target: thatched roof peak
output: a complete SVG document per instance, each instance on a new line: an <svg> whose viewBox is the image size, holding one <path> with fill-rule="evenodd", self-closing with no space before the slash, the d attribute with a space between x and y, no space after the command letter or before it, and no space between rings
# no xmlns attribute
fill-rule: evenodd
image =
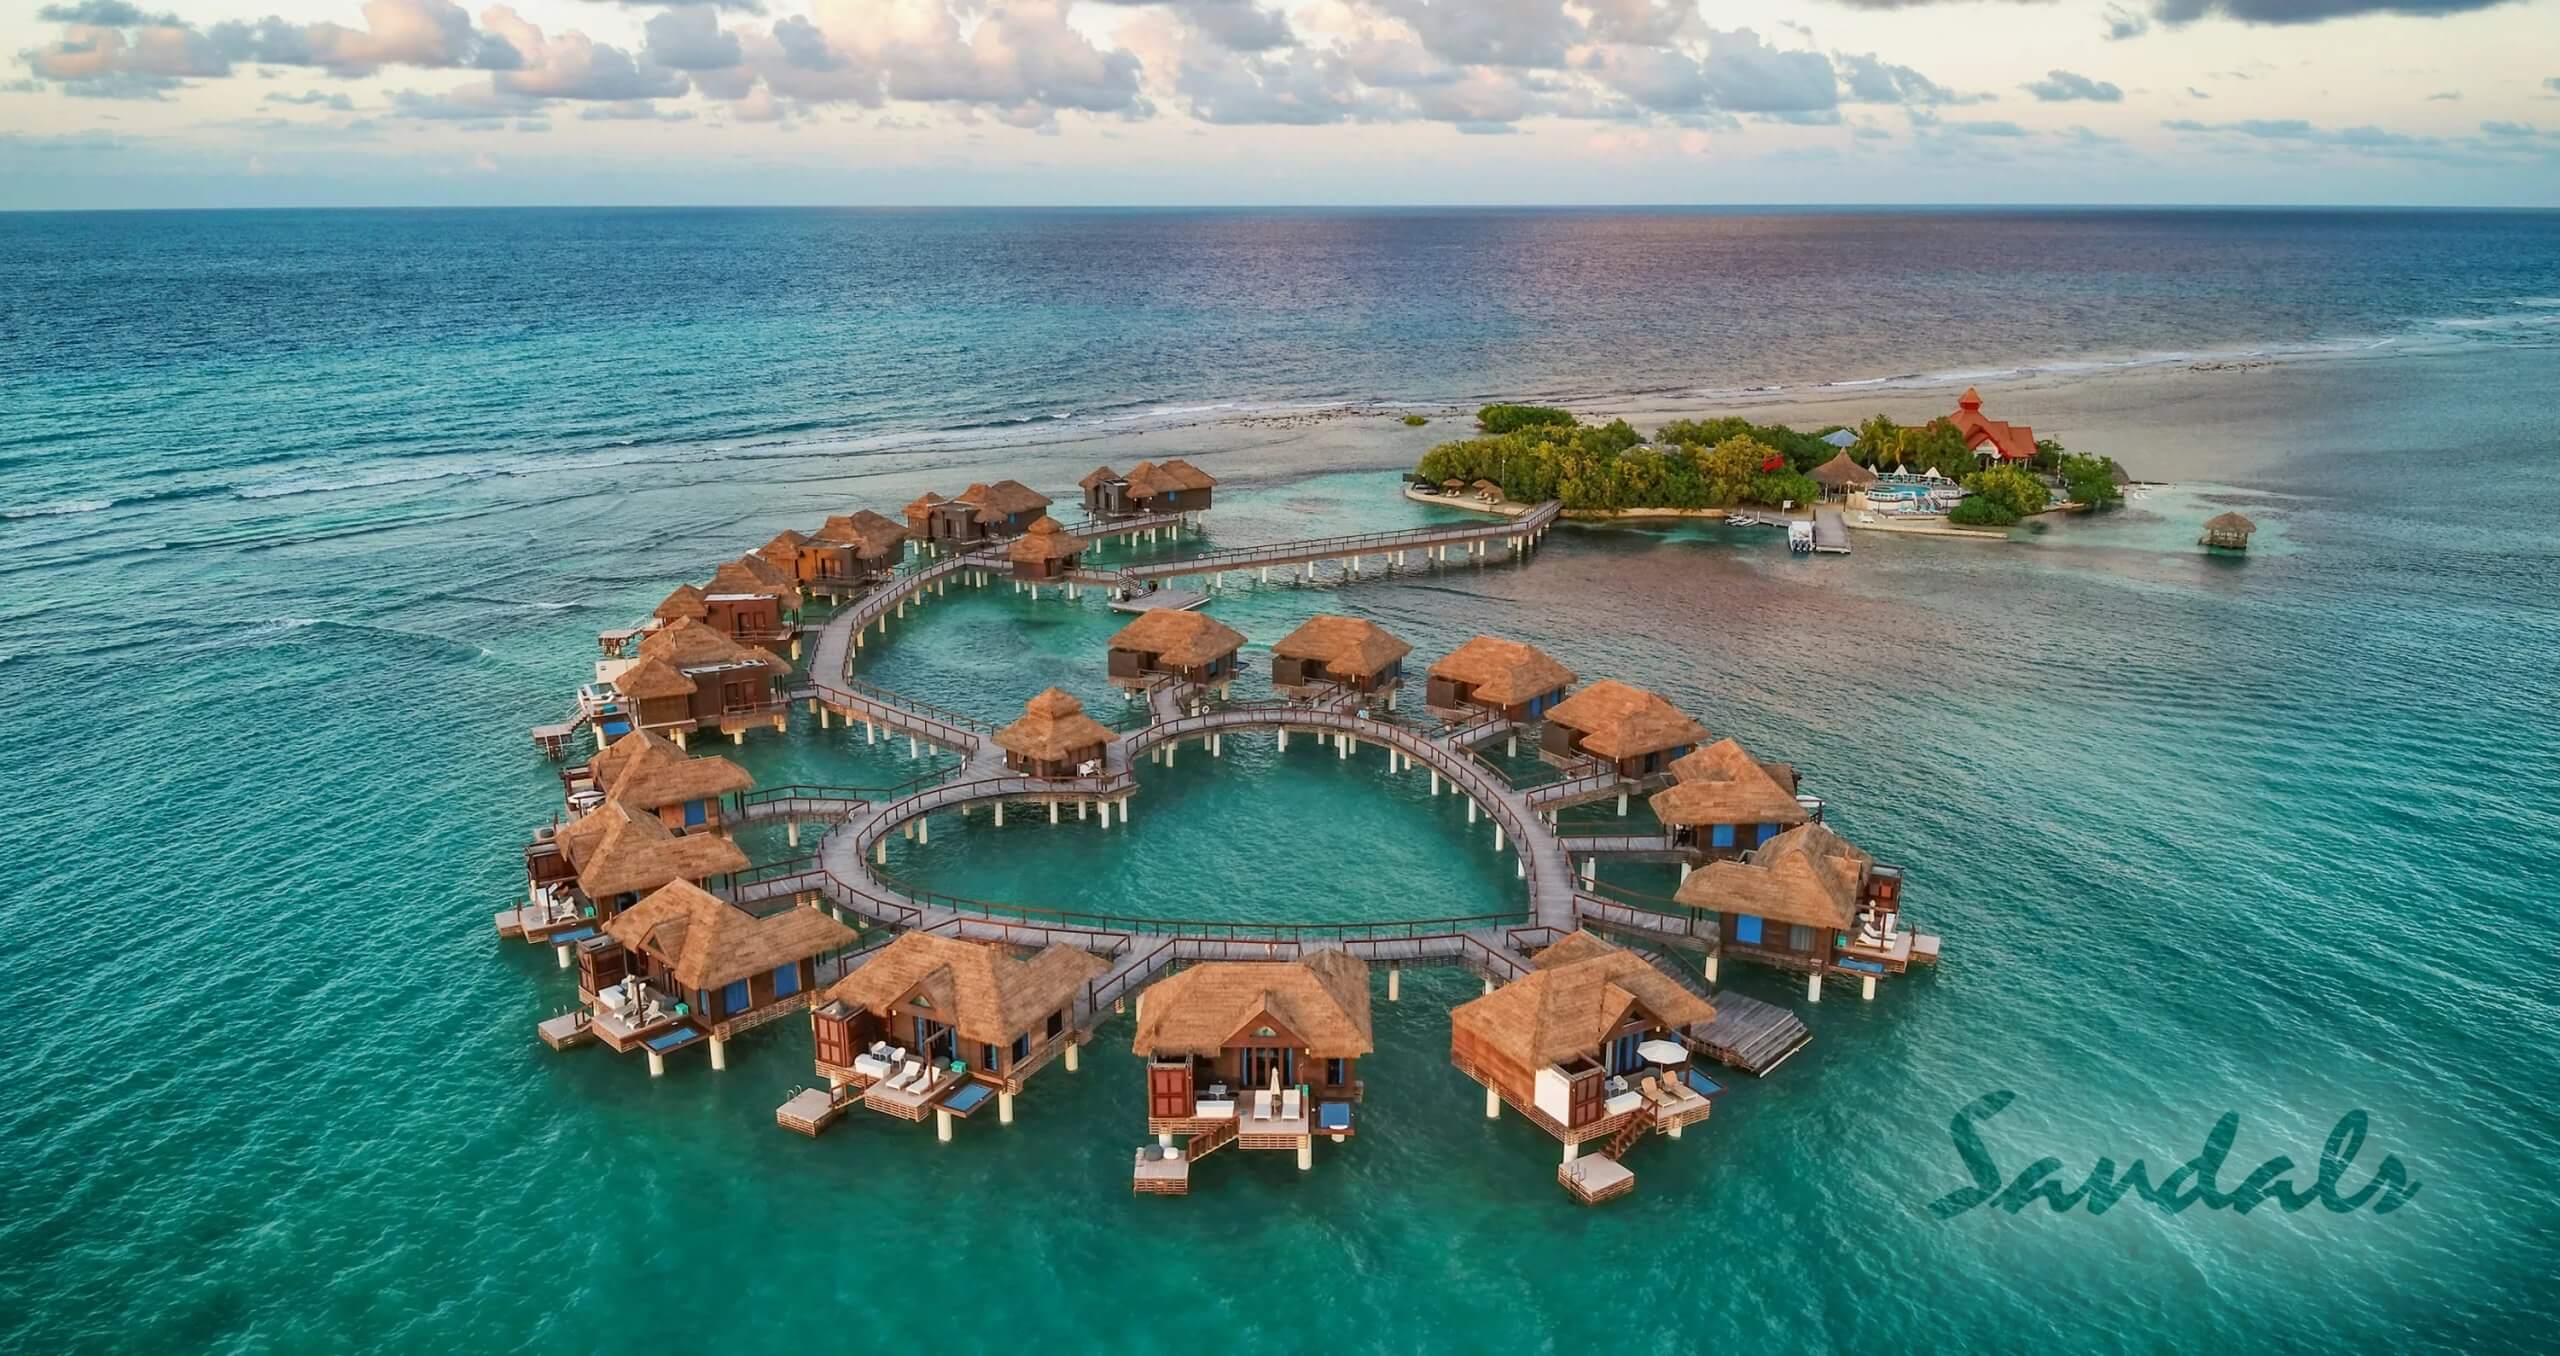
<svg viewBox="0 0 2560 1356"><path fill-rule="evenodd" d="M1577 674L1531 645L1479 634L1431 666L1428 675L1473 685L1476 700L1507 706L1522 703L1577 682Z"/></svg>
<svg viewBox="0 0 2560 1356"><path fill-rule="evenodd" d="M760 666L780 676L789 673L789 664L763 649L745 646L701 621L684 619L647 633L640 642L639 655L643 660L657 659L682 672L728 667ZM631 690L622 679L616 682L628 694Z"/></svg>
<svg viewBox="0 0 2560 1356"><path fill-rule="evenodd" d="M1085 986L1108 971L1109 963L1075 947L1056 943L1032 955L993 943L905 932L823 993L821 1002L840 1002L888 1017L909 1010L930 1013L930 1019L954 1027L964 1039L998 1046L1042 1028L1048 1015L1070 1007Z"/></svg>
<svg viewBox="0 0 2560 1356"><path fill-rule="evenodd" d="M1319 661L1336 677L1363 678L1376 675L1410 654L1412 647L1366 619L1327 614L1314 615L1273 646L1273 652L1284 658Z"/></svg>
<svg viewBox="0 0 2560 1356"><path fill-rule="evenodd" d="M1845 449L1814 469L1810 474L1816 480L1829 488L1850 488L1874 484L1878 479L1876 474L1850 457Z"/></svg>
<svg viewBox="0 0 2560 1356"><path fill-rule="evenodd" d="M1109 465L1103 465L1090 472L1079 481L1080 488L1089 490L1122 478Z"/></svg>
<svg viewBox="0 0 2560 1356"><path fill-rule="evenodd" d="M1451 1010L1452 1028L1468 1033L1521 1068L1532 1071L1576 1057L1593 1055L1635 1007L1675 1030L1713 1019L1714 1007L1638 956L1585 931L1576 931L1539 953L1529 974Z"/></svg>
<svg viewBox="0 0 2560 1356"><path fill-rule="evenodd" d="M2208 529L2220 532L2254 532L2256 524L2251 519L2235 511L2227 511L2208 520L2205 525Z"/></svg>
<svg viewBox="0 0 2560 1356"><path fill-rule="evenodd" d="M653 611L653 616L659 620L670 621L705 618L708 614L706 599L702 590L690 584L680 584Z"/></svg>
<svg viewBox="0 0 2560 1356"><path fill-rule="evenodd" d="M606 924L604 931L629 949L646 952L667 966L683 989L709 990L839 948L853 941L856 934L818 909L794 908L759 918L689 883L678 881L662 887Z"/></svg>
<svg viewBox="0 0 2560 1356"><path fill-rule="evenodd" d="M719 755L690 756L664 737L651 731L635 730L619 738L589 761L590 773L610 798L647 811L753 787L753 777L735 763Z"/></svg>
<svg viewBox="0 0 2560 1356"><path fill-rule="evenodd" d="M1133 1049L1141 1055L1213 1055L1265 1018L1296 1037L1313 1058L1357 1058L1373 1049L1367 965L1342 951L1325 947L1290 961L1213 961L1199 963L1147 989L1142 996Z"/></svg>
<svg viewBox="0 0 2560 1356"><path fill-rule="evenodd" d="M1623 759L1695 744L1707 738L1709 731L1658 695L1616 680L1599 680L1549 709L1545 719L1583 733L1583 748L1606 759Z"/></svg>
<svg viewBox="0 0 2560 1356"><path fill-rule="evenodd" d="M1158 607L1141 614L1112 637L1108 648L1156 655L1160 661L1181 668L1191 668L1234 653L1244 643L1244 635L1200 612Z"/></svg>
<svg viewBox="0 0 2560 1356"><path fill-rule="evenodd" d="M1013 562L1024 563L1069 559L1082 551L1088 543L1070 533L1054 518L1043 512L1008 548L1008 556Z"/></svg>
<svg viewBox="0 0 2560 1356"><path fill-rule="evenodd" d="M1792 768L1783 777L1751 756L1738 742L1728 737L1704 746L1670 764L1676 783L1648 800L1657 818L1666 825L1685 827L1773 823L1789 826L1805 822L1809 815L1794 797Z"/></svg>
<svg viewBox="0 0 2560 1356"><path fill-rule="evenodd" d="M1054 762L1099 749L1117 737L1113 731L1087 716L1077 698L1053 686L1026 702L1024 715L996 732L992 738L1000 748L1032 759Z"/></svg>
<svg viewBox="0 0 2560 1356"><path fill-rule="evenodd" d="M1846 931L1854 923L1864 879L1874 860L1823 824L1804 823L1755 848L1739 861L1716 861L1695 873L1676 890L1675 899L1686 906L1731 914L1754 915L1781 922Z"/></svg>
<svg viewBox="0 0 2560 1356"><path fill-rule="evenodd" d="M747 868L746 855L725 837L715 834L676 835L656 817L621 801L611 799L561 829L556 840L576 872L580 889L591 899L600 900L654 890L673 882L694 881Z"/></svg>
<svg viewBox="0 0 2560 1356"><path fill-rule="evenodd" d="M984 512L1004 516L1043 510L1053 501L1016 480L1006 479L994 483L974 483L955 498Z"/></svg>

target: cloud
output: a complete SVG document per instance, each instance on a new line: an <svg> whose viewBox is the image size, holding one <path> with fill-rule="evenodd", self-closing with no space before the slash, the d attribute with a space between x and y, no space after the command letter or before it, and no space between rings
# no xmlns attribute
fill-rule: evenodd
<svg viewBox="0 0 2560 1356"><path fill-rule="evenodd" d="M2189 86L2186 90L2187 96L2199 100L2210 100L2213 96L2197 87Z"/></svg>
<svg viewBox="0 0 2560 1356"><path fill-rule="evenodd" d="M2464 97L2460 91L2441 91L2429 95L2427 101L2434 102L2459 102Z"/></svg>
<svg viewBox="0 0 2560 1356"><path fill-rule="evenodd" d="M76 4L47 4L37 10L37 19L49 22L100 27L185 26L175 15L148 13L124 0L84 0Z"/></svg>
<svg viewBox="0 0 2560 1356"><path fill-rule="evenodd" d="M2152 13L2162 22L2175 27L2212 15L2260 25L2308 24L2365 14L2384 13L2422 17L2449 15L2493 7L2506 0L2157 0Z"/></svg>
<svg viewBox="0 0 2560 1356"><path fill-rule="evenodd" d="M689 109L663 110L644 99L590 104L579 113L580 119L586 121L639 121L680 122L691 121L697 115Z"/></svg>
<svg viewBox="0 0 2560 1356"><path fill-rule="evenodd" d="M1846 93L1843 102L1925 105L1959 105L1987 101L1988 95L1959 93L1941 85L1909 67L1887 63L1875 54L1837 53L1834 60Z"/></svg>
<svg viewBox="0 0 2560 1356"><path fill-rule="evenodd" d="M261 100L261 104L276 104L323 107L337 111L352 111L354 106L350 96L342 92L328 92L313 90L297 95L269 91Z"/></svg>
<svg viewBox="0 0 2560 1356"><path fill-rule="evenodd" d="M45 6L38 15L66 25L61 40L21 54L34 75L62 82L65 93L87 97L158 98L188 80L224 78L242 61L268 67L316 67L341 76L364 76L388 66L501 68L515 64L516 54L504 40L481 33L453 0L365 0L362 29L329 22L296 23L274 16L252 21L230 20L202 30L171 15L148 13L124 0L81 0L77 4Z"/></svg>
<svg viewBox="0 0 2560 1356"><path fill-rule="evenodd" d="M2480 124L2480 130L2487 135L2504 138L2531 138L2540 135L2537 128L2530 124L2508 121L2485 121Z"/></svg>
<svg viewBox="0 0 2560 1356"><path fill-rule="evenodd" d="M1778 50L1764 43L1753 30L1710 31L1708 55L1701 67L1714 106L1731 112L1783 114L1833 110L1839 101L1837 81L1830 61L1816 52Z"/></svg>
<svg viewBox="0 0 2560 1356"><path fill-rule="evenodd" d="M1963 136L2002 138L2022 138L2030 135L2026 129L2015 122L2003 120L1943 121L1935 125L1941 130Z"/></svg>
<svg viewBox="0 0 2560 1356"><path fill-rule="evenodd" d="M738 37L720 29L716 11L707 4L694 4L662 11L646 20L643 56L648 61L671 70L690 71L723 70L741 65L745 57Z"/></svg>
<svg viewBox="0 0 2560 1356"><path fill-rule="evenodd" d="M537 100L628 101L681 95L689 86L683 73L636 58L618 47L595 42L574 29L551 37L503 4L491 6L481 20L522 56L520 66L493 74L493 86L498 92Z"/></svg>
<svg viewBox="0 0 2560 1356"><path fill-rule="evenodd" d="M2046 79L2021 86L2041 101L2050 102L2081 101L2120 102L2123 96L2122 89L2113 83L2097 80L2062 69L2051 69Z"/></svg>
<svg viewBox="0 0 2560 1356"><path fill-rule="evenodd" d="M1375 0L1379 10L1409 26L1425 49L1444 60L1464 65L1552 68L1564 65L1567 49L1584 39L1585 29L1557 0Z"/></svg>
<svg viewBox="0 0 2560 1356"><path fill-rule="evenodd" d="M2123 41L2139 37L2150 31L2151 20L2142 13L2119 4L2109 3L2105 10L2106 29L2105 36L2109 41Z"/></svg>
<svg viewBox="0 0 2560 1356"><path fill-rule="evenodd" d="M1099 0L1112 6L1157 7L1173 11L1196 33L1216 45L1233 51L1260 52L1294 46L1296 39L1285 15L1276 8L1264 8L1253 0Z"/></svg>

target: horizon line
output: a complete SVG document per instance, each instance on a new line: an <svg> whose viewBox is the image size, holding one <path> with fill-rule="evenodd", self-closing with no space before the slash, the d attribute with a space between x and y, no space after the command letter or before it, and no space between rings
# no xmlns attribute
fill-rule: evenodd
<svg viewBox="0 0 2560 1356"><path fill-rule="evenodd" d="M2163 202L2028 202L1993 204L1974 202L1796 202L1774 201L1724 203L1401 203L1356 201L1256 204L1185 202L1135 203L717 203L683 202L643 203L589 202L527 203L290 203L247 205L53 207L0 207L0 215L16 216L307 211L365 212L730 211L861 212L890 213L972 211L1011 212L1549 212L1560 213L1673 212L1781 212L1820 213L1917 212L1990 215L2005 212L2440 212L2523 214L2560 214L2560 205L2466 205L2417 202L2298 202L2264 203Z"/></svg>

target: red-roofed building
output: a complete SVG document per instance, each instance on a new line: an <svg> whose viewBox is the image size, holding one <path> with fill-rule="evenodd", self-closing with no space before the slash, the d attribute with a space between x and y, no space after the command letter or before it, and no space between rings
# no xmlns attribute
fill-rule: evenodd
<svg viewBox="0 0 2560 1356"><path fill-rule="evenodd" d="M1949 422L1965 439L1968 447L1985 468L1994 463L2026 463L2036 453L2036 440L2030 426L1989 419L1981 415L1982 399L1977 389L1968 387L1960 398L1958 408L1949 418Z"/></svg>

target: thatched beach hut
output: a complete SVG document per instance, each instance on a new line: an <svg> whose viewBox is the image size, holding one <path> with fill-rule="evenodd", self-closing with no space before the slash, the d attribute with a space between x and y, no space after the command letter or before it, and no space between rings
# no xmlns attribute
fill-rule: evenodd
<svg viewBox="0 0 2560 1356"><path fill-rule="evenodd" d="M1297 1149L1301 1169L1311 1165L1313 1136L1348 1137L1352 1132L1351 1106L1365 1095L1357 1064L1374 1049L1367 965L1342 951L1328 947L1289 961L1218 961L1197 963L1140 994L1132 1049L1147 1061L1148 1128L1168 1148L1174 1135L1190 1135L1192 1157L1230 1136L1244 1149Z"/></svg>
<svg viewBox="0 0 2560 1356"><path fill-rule="evenodd" d="M733 1036L807 1005L815 985L817 958L853 943L856 934L818 909L792 908L763 916L751 913L681 880L658 889L604 925L604 938L581 946L582 988L598 995L598 1035L605 1036L605 1007L617 1012L655 999L676 1018L661 1037L644 1037L654 1074L661 1070L663 1055L691 1043L694 1033L708 1038L713 1069L725 1068L725 1042ZM618 990L623 998L608 1004L607 989Z"/></svg>
<svg viewBox="0 0 2560 1356"><path fill-rule="evenodd" d="M962 542L1013 537L1025 531L1036 517L1042 515L1052 501L1018 481L1009 479L969 485L961 494L935 508L935 531L947 533L948 539ZM963 508L968 516L965 523L960 519Z"/></svg>
<svg viewBox="0 0 2560 1356"><path fill-rule="evenodd" d="M944 1139L952 1116L966 1117L992 1095L1002 1124L1013 1122L1013 1099L1031 1075L1064 1050L1074 1068L1074 1006L1088 985L1110 969L1107 961L1072 946L1054 944L1036 953L987 942L908 931L877 951L819 996L811 1012L817 1071L833 1088L862 1088L865 1105L901 1119L917 1120L933 1109Z"/></svg>
<svg viewBox="0 0 2560 1356"><path fill-rule="evenodd" d="M993 740L1005 753L1006 766L1027 776L1050 779L1098 775L1106 764L1108 746L1118 736L1086 714L1077 698L1053 686L1026 702L1023 716L994 733Z"/></svg>
<svg viewBox="0 0 2560 1356"><path fill-rule="evenodd" d="M2224 512L2206 522L2199 544L2207 547L2237 551L2247 549L2256 526L2252 520L2237 512Z"/></svg>
<svg viewBox="0 0 2560 1356"><path fill-rule="evenodd" d="M1014 578L1026 582L1043 582L1061 580L1078 567L1080 553L1089 543L1069 533L1055 518L1043 513L1006 549Z"/></svg>
<svg viewBox="0 0 2560 1356"><path fill-rule="evenodd" d="M1709 735L1703 726L1654 693L1616 680L1601 680L1549 708L1539 751L1552 761L1567 762L1596 759L1612 766L1621 778L1640 779L1663 773L1671 762L1687 754Z"/></svg>
<svg viewBox="0 0 2560 1356"><path fill-rule="evenodd" d="M1674 785L1653 795L1648 804L1677 844L1714 857L1732 857L1777 836L1788 828L1808 822L1812 811L1797 798L1795 771L1787 764L1762 762L1729 737L1706 745L1670 764Z"/></svg>
<svg viewBox="0 0 2560 1356"><path fill-rule="evenodd" d="M1560 1182L1581 1199L1594 1202L1631 1190L1634 1178L1615 1161L1645 1132L1677 1135L1684 1126L1706 1118L1720 1086L1692 1072L1683 1033L1714 1018L1713 1006L1642 958L1587 932L1574 932L1538 953L1528 974L1451 1010L1451 1063L1486 1089L1486 1115L1497 1118L1506 1105L1564 1146ZM1605 1139L1597 1162L1581 1166L1579 1145Z"/></svg>
<svg viewBox="0 0 2560 1356"><path fill-rule="evenodd" d="M703 591L692 584L682 584L672 591L653 611L652 616L657 622L665 623L683 620L701 620L708 616L708 607Z"/></svg>
<svg viewBox="0 0 2560 1356"><path fill-rule="evenodd" d="M1127 481L1110 466L1102 465L1079 480L1082 506L1089 517L1097 518L1131 514L1126 489Z"/></svg>
<svg viewBox="0 0 2560 1356"><path fill-rule="evenodd" d="M1817 481L1822 484L1827 495L1834 497L1843 497L1851 491L1863 489L1877 482L1878 478L1873 471L1855 462L1844 449L1809 473Z"/></svg>
<svg viewBox="0 0 2560 1356"><path fill-rule="evenodd" d="M1332 685L1367 695L1390 689L1401 680L1403 661L1413 648L1369 620L1322 613L1309 619L1273 646L1272 684L1284 690Z"/></svg>
<svg viewBox="0 0 2560 1356"><path fill-rule="evenodd" d="M639 660L615 678L616 685L631 703L638 728L669 733L682 748L682 733L706 727L722 729L740 740L744 729L753 724L781 724L786 704L776 685L790 675L790 664L765 650L743 645L701 621L679 620L649 633L639 642Z"/></svg>
<svg viewBox="0 0 2560 1356"><path fill-rule="evenodd" d="M1883 866L1822 823L1805 823L1760 844L1738 859L1711 862L1689 877L1674 895L1681 905L1718 914L1721 953L1809 975L1809 996L1819 998L1821 976L1846 971L1868 979L1906 968L1911 959L1934 960L1937 939L1927 938L1926 954L1918 954L1898 926L1905 881L1900 867Z"/></svg>
<svg viewBox="0 0 2560 1356"><path fill-rule="evenodd" d="M590 760L586 772L596 789L608 799L657 816L670 828L679 831L717 830L724 825L722 797L753 787L753 777L737 764L719 755L690 756L660 734L638 729L614 741Z"/></svg>
<svg viewBox="0 0 2560 1356"><path fill-rule="evenodd" d="M1199 612L1159 608L1147 611L1116 633L1109 642L1108 666L1111 679L1122 686L1142 686L1158 674L1172 674L1196 685L1224 687L1236 675L1236 654L1245 640L1242 634Z"/></svg>
<svg viewBox="0 0 2560 1356"><path fill-rule="evenodd" d="M1212 505L1215 479L1182 458L1172 458L1160 463L1142 462L1126 476L1122 487L1128 511L1143 514L1202 511Z"/></svg>
<svg viewBox="0 0 2560 1356"><path fill-rule="evenodd" d="M1426 705L1434 710L1454 714L1473 714L1476 709L1489 710L1514 721L1540 718L1563 697L1564 691L1578 679L1574 672L1536 648L1517 642L1479 634L1431 665L1427 672Z"/></svg>
<svg viewBox="0 0 2560 1356"><path fill-rule="evenodd" d="M676 834L656 815L623 802L609 800L537 841L528 851L529 880L537 891L545 887L573 888L581 915L592 920L608 919L648 893L679 880L697 884L745 869L749 861L733 842L715 832Z"/></svg>

